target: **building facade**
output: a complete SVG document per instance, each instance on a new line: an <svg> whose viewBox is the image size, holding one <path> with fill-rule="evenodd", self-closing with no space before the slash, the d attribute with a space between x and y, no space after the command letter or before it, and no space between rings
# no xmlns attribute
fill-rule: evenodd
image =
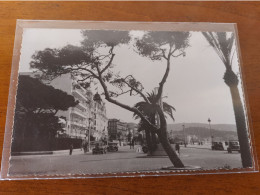
<svg viewBox="0 0 260 195"><path fill-rule="evenodd" d="M123 140L121 141L125 140L126 135L127 137L128 132L127 123L123 122L118 119L109 119L108 122L108 135L110 140Z"/></svg>
<svg viewBox="0 0 260 195"><path fill-rule="evenodd" d="M138 127L138 125L134 123L129 123L123 122L118 119L109 119L108 122L108 135L110 140L117 140L125 142L128 142L139 135L139 132L137 131Z"/></svg>

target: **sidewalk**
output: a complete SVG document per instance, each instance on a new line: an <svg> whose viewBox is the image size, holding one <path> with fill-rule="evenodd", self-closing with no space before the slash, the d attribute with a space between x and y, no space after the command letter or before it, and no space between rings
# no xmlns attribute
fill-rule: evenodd
<svg viewBox="0 0 260 195"><path fill-rule="evenodd" d="M14 152L10 155L13 156L19 156L23 155L21 156L34 155L69 155L69 149L65 150L61 150L53 151L40 151L24 152ZM84 154L84 153L83 149L73 149L72 155L79 154Z"/></svg>
<svg viewBox="0 0 260 195"><path fill-rule="evenodd" d="M191 148L202 149L207 149L211 150L211 145L205 145L207 144L203 145L187 145L186 149L187 148ZM184 147L183 145L182 147Z"/></svg>

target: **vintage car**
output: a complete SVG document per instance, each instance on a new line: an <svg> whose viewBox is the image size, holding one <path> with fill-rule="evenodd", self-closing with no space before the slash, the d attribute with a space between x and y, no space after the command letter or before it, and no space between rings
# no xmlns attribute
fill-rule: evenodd
<svg viewBox="0 0 260 195"><path fill-rule="evenodd" d="M117 152L118 150L118 143L113 142L109 142L107 147L107 151L110 152Z"/></svg>
<svg viewBox="0 0 260 195"><path fill-rule="evenodd" d="M229 141L229 145L227 149L228 153L232 153L232 151L236 151L240 152L240 146L238 141Z"/></svg>
<svg viewBox="0 0 260 195"><path fill-rule="evenodd" d="M212 148L211 146L212 150L224 150L225 149L224 146L225 146L224 142L212 142Z"/></svg>
<svg viewBox="0 0 260 195"><path fill-rule="evenodd" d="M92 154L106 154L107 152L107 146L102 142L97 142L96 141L95 146L92 150Z"/></svg>
<svg viewBox="0 0 260 195"><path fill-rule="evenodd" d="M143 145L142 147L142 151L145 153L148 153L148 149L147 145Z"/></svg>
<svg viewBox="0 0 260 195"><path fill-rule="evenodd" d="M232 151L236 151L240 152L240 148L239 143L238 141L233 141L229 140L231 141L227 141L223 142L225 141L217 142L212 142L212 150L226 150L229 152L227 153L232 153Z"/></svg>

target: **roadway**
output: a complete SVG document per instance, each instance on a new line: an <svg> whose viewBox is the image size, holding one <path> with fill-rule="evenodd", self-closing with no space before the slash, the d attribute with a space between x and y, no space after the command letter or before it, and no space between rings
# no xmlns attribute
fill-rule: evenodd
<svg viewBox="0 0 260 195"><path fill-rule="evenodd" d="M167 156L148 157L143 153L137 153L136 150L129 149L129 146L125 147L120 147L118 152L113 152L105 154L95 155L76 152L70 156L69 153L64 155L39 155L17 156L12 156L10 162L11 166L9 170L9 175L25 175L38 174L42 175L49 174L53 175L56 174L84 174L107 173L142 171L158 171L163 167L172 165ZM240 154L236 152L230 154L225 151L213 151L208 149L186 148L181 147L181 152L180 157L185 165L190 165L199 166L205 169L213 169L220 168L226 165L232 168L237 168L242 167L241 163Z"/></svg>

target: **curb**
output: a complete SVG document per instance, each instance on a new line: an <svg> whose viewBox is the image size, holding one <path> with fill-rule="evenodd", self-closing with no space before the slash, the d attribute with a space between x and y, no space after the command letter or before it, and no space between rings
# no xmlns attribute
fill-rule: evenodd
<svg viewBox="0 0 260 195"><path fill-rule="evenodd" d="M65 150L61 150L53 151L40 151L24 152L11 152L11 156L15 156L28 155L63 155L67 154L65 155L69 154L69 149ZM82 152L83 155L84 153L85 152L80 149L75 149L74 148L73 153L77 153Z"/></svg>

